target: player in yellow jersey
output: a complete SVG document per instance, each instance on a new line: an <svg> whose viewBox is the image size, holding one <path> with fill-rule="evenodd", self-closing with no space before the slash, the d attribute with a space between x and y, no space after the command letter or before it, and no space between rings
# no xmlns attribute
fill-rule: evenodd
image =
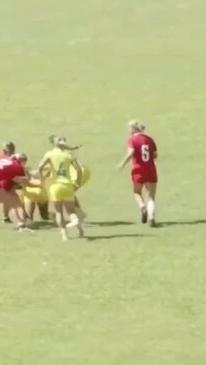
<svg viewBox="0 0 206 365"><path fill-rule="evenodd" d="M90 180L91 174L91 173L88 167L81 165L79 161L76 159L78 163L81 168L81 177L78 187L77 184L77 179L78 175L76 170L71 164L70 173L71 179L73 183L74 187L75 193L82 187ZM79 200L75 194L75 210L78 216L81 220L83 220L87 217L81 206ZM65 150L67 150L69 154L71 152L69 151L74 151L78 150L83 146L81 145L71 146L71 145L67 143L66 139L64 136L65 146ZM55 147L55 138L60 138L55 135L51 135L49 138L49 141L52 146Z"/></svg>
<svg viewBox="0 0 206 365"><path fill-rule="evenodd" d="M48 167L51 173L50 177L51 179L49 190L49 197L50 201L54 204L56 219L57 224L61 231L62 239L67 240L68 239L66 227L67 228L77 227L79 231L80 236L83 236L83 229L80 221L78 217L75 212L75 199L74 186L71 179L70 171L71 165L75 168L77 172L77 187L80 183L81 179L81 169L77 161L68 152L66 143L65 139L61 137L57 137L54 142L55 146L51 151L47 152L42 160L39 165L39 170L40 176L43 176L43 172L46 167ZM66 225L66 221L64 215L64 208L70 217L70 223Z"/></svg>
<svg viewBox="0 0 206 365"><path fill-rule="evenodd" d="M49 201L48 197L47 190L43 182L36 178L31 178L31 182L35 184L39 183L39 187L31 187L25 186L22 191L22 198L24 205L25 211L28 218L32 221L33 221L34 214L36 207L37 206L38 206L40 215L43 220L49 220L49 213L48 209L49 205L48 201Z"/></svg>

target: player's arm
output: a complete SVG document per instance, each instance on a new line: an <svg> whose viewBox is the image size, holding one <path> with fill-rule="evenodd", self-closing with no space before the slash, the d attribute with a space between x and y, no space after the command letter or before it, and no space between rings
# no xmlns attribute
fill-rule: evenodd
<svg viewBox="0 0 206 365"><path fill-rule="evenodd" d="M37 182L38 181L34 182L28 180L26 185L27 187L36 188L42 188L42 184L41 181Z"/></svg>
<svg viewBox="0 0 206 365"><path fill-rule="evenodd" d="M51 173L50 169L47 165L46 168L43 169L42 176L44 180L45 180L50 177ZM40 175L39 170L34 170L30 172L30 177L36 179L40 179Z"/></svg>
<svg viewBox="0 0 206 365"><path fill-rule="evenodd" d="M50 162L50 158L47 156L45 156L40 162L38 167L38 171L41 179L43 180L44 178L44 173L46 166L48 166Z"/></svg>
<svg viewBox="0 0 206 365"><path fill-rule="evenodd" d="M124 158L118 166L119 169L123 169L131 159L134 153L134 149L133 147L129 147L127 153Z"/></svg>
<svg viewBox="0 0 206 365"><path fill-rule="evenodd" d="M153 153L153 158L156 160L158 157L158 151L156 149Z"/></svg>
<svg viewBox="0 0 206 365"><path fill-rule="evenodd" d="M152 151L153 157L153 158L155 161L158 157L158 153L156 145L154 143L153 149L153 153Z"/></svg>
<svg viewBox="0 0 206 365"><path fill-rule="evenodd" d="M154 140L152 138L151 150L152 148L153 154L153 158L155 161L158 157L157 145L156 144Z"/></svg>
<svg viewBox="0 0 206 365"><path fill-rule="evenodd" d="M33 170L31 171L30 172L30 177L33 178L37 179L40 178L39 173L39 171L37 170Z"/></svg>
<svg viewBox="0 0 206 365"><path fill-rule="evenodd" d="M77 187L79 187L81 183L82 177L82 170L80 165L77 159L75 157L72 161L72 165L77 172L77 178L76 183Z"/></svg>
<svg viewBox="0 0 206 365"><path fill-rule="evenodd" d="M41 183L40 181L37 183L32 183L28 177L26 176L17 176L19 177L15 177L12 181L16 184L26 187L41 187Z"/></svg>
<svg viewBox="0 0 206 365"><path fill-rule="evenodd" d="M66 145L65 148L66 150L73 151L80 149L82 146L83 145L72 146Z"/></svg>
<svg viewBox="0 0 206 365"><path fill-rule="evenodd" d="M28 169L30 168L25 168L24 171L25 173L25 177L29 179L32 177L32 174L30 170Z"/></svg>

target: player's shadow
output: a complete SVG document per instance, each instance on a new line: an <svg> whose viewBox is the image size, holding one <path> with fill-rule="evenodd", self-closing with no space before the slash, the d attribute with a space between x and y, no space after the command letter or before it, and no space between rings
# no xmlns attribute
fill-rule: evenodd
<svg viewBox="0 0 206 365"><path fill-rule="evenodd" d="M112 234L108 235L104 235L90 236L85 236L85 238L89 241L110 240L120 238L143 238L150 237L153 235L136 234Z"/></svg>
<svg viewBox="0 0 206 365"><path fill-rule="evenodd" d="M160 222L156 224L156 228L161 228L173 226L190 226L203 225L205 224L206 226L206 220L204 219L199 219L199 220L177 221L170 221Z"/></svg>
<svg viewBox="0 0 206 365"><path fill-rule="evenodd" d="M93 226L105 227L109 227L126 226L130 226L135 224L134 222L128 221L117 220L115 221L91 221L87 222L87 224Z"/></svg>
<svg viewBox="0 0 206 365"><path fill-rule="evenodd" d="M35 221L32 225L32 229L36 230L45 229L51 229L56 228L56 226L55 222L49 221Z"/></svg>

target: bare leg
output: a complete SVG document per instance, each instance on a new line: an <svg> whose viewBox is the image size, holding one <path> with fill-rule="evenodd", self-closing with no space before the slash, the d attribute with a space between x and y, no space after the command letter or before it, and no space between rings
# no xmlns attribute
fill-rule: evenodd
<svg viewBox="0 0 206 365"><path fill-rule="evenodd" d="M28 218L32 221L33 221L34 214L35 210L35 203L31 201L26 201L24 205L25 211Z"/></svg>
<svg viewBox="0 0 206 365"><path fill-rule="evenodd" d="M156 183L147 183L146 182L145 187L148 197L147 204L148 218L150 226L153 227L155 226L155 215L156 211L155 202L156 195L157 185Z"/></svg>
<svg viewBox="0 0 206 365"><path fill-rule="evenodd" d="M79 232L79 236L82 237L84 236L84 233L81 220L80 220L75 212L75 203L73 202L65 202L64 204L65 210L66 208L67 213L70 217L70 223L67 224L67 228L70 228L77 227Z"/></svg>
<svg viewBox="0 0 206 365"><path fill-rule="evenodd" d="M21 203L21 202L18 201L18 199L14 199L12 203L11 209L11 213L13 217L13 220L17 227L17 228L21 228L26 227L27 222L26 221L26 217L24 208Z"/></svg>
<svg viewBox="0 0 206 365"><path fill-rule="evenodd" d="M75 195L75 200L74 205L75 203L75 208L81 208L80 203L77 197Z"/></svg>
<svg viewBox="0 0 206 365"><path fill-rule="evenodd" d="M38 206L41 218L44 220L47 220L45 221L49 220L49 203L47 202L43 203L40 204L39 202Z"/></svg>
<svg viewBox="0 0 206 365"><path fill-rule="evenodd" d="M18 195L15 190L12 190L8 192L2 189L0 189L0 200L7 208L11 213L11 216L13 212L13 214L12 221L18 226L16 227L24 226L26 223L26 218L23 205Z"/></svg>
<svg viewBox="0 0 206 365"><path fill-rule="evenodd" d="M87 216L85 212L82 209L79 201L77 197L75 195L75 212L79 219L79 220L83 222Z"/></svg>
<svg viewBox="0 0 206 365"><path fill-rule="evenodd" d="M63 202L55 202L54 205L56 216L56 220L57 224L60 229L61 235L63 241L67 241L68 239L68 238L66 230L66 226L64 217L63 212Z"/></svg>
<svg viewBox="0 0 206 365"><path fill-rule="evenodd" d="M134 194L135 200L141 212L142 216L142 223L146 223L147 221L147 211L144 199L142 193L143 185L141 184L134 184Z"/></svg>
<svg viewBox="0 0 206 365"><path fill-rule="evenodd" d="M0 203L2 203L3 213L4 216L2 221L5 222L9 222L10 218L9 220L9 216L10 206L8 201L9 195L9 193L3 189L0 189Z"/></svg>
<svg viewBox="0 0 206 365"><path fill-rule="evenodd" d="M3 222L7 223L11 223L10 217L9 216L9 212L10 210L7 204L5 202L3 205Z"/></svg>

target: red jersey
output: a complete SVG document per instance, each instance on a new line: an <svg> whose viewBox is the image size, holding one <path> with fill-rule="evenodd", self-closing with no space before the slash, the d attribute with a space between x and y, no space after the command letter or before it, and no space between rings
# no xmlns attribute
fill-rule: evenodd
<svg viewBox="0 0 206 365"><path fill-rule="evenodd" d="M132 147L134 151L132 158L132 172L133 182L140 183L153 182L157 182L157 173L155 163L155 152L157 151L157 147L153 139L149 136L145 134L140 133L136 133L129 138L128 145L131 149Z"/></svg>
<svg viewBox="0 0 206 365"><path fill-rule="evenodd" d="M25 171L20 161L15 159L11 159L7 158L8 159L1 159L0 162L0 188L7 190L11 190L11 189L13 185L13 180L15 177L24 176L25 176Z"/></svg>

